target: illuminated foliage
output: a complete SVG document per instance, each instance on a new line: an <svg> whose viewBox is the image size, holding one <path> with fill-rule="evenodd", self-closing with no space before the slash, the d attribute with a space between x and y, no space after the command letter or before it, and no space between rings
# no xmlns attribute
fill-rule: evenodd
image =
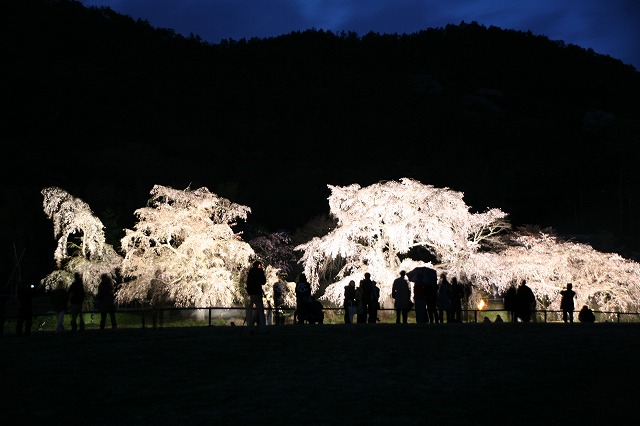
<svg viewBox="0 0 640 426"><path fill-rule="evenodd" d="M601 253L587 245L561 239L552 230L524 227L508 232L507 214L498 209L490 209L483 213L472 213L463 200L463 194L446 188L435 188L407 178L398 181L382 182L363 188L356 184L344 187L330 186L330 211L337 224L326 233L294 248L303 252L300 262L316 293L326 284L322 298L336 304L341 304L345 285L352 279L359 282L368 271L380 287L383 306L389 306L391 285L401 269L408 271L420 266L431 266L471 284L473 289L471 303L482 294L502 295L508 288L524 279L532 289L541 308L558 309L561 289L571 282L576 293L576 306L587 305L599 311L640 311L640 264L610 253ZM237 219L245 220L250 209L209 192L207 188L179 190L155 185L147 206L135 211L138 222L121 241L124 259L105 241L104 226L85 202L56 187L42 189L44 212L54 223L54 235L58 242L54 255L58 268L41 281L48 290L61 281L68 285L74 272L81 272L88 292L95 293L101 273L121 272L127 278L116 295L119 302L147 302L151 278L159 271L164 274L169 300L177 306L236 306L245 300L244 275L257 253L232 230ZM294 306L293 290L295 283L284 281L281 276L292 259L289 234L275 233L252 241L266 264L267 285L263 288L268 301L273 299L273 285L281 279L289 290L285 305ZM411 259L408 253L418 247L428 250L438 264Z"/></svg>
<svg viewBox="0 0 640 426"><path fill-rule="evenodd" d="M436 188L405 177L399 181L382 182L363 188L356 184L344 187L329 186L331 193L329 200L330 212L337 220L337 227L323 237L317 237L295 248L304 251L301 261L314 290L319 288L319 279L327 268L335 267L336 260L343 266L326 289L323 298L338 304L342 300L343 288L352 278L358 283L365 272L369 272L380 287L383 303L388 302L392 282L399 270L424 265L424 263L401 259L414 247L424 247L444 264L457 264L476 251L484 241L494 239L498 233L509 227L505 219L507 214L498 209L491 209L483 213L472 213L463 200L463 194L446 188Z"/></svg>
<svg viewBox="0 0 640 426"><path fill-rule="evenodd" d="M240 303L243 299L244 284L243 275L254 255L253 249L231 230L237 218L245 220L250 211L249 207L233 203L212 193L206 188L178 190L156 184L151 191L148 206L134 211L138 221L132 230L128 229L120 244L124 253L123 272L129 279L118 292L117 298L120 302L141 301L146 300L150 282L157 269L164 273L169 300L179 307L192 306L229 306Z"/></svg>
<svg viewBox="0 0 640 426"><path fill-rule="evenodd" d="M472 254L466 263L460 265L457 272L468 277L475 287L494 295L503 294L508 287L525 279L533 291L540 307L552 309L560 309L560 292L568 283L572 283L576 296L575 303L578 308L585 304L598 310L636 312L640 309L640 264L623 258L616 254L598 252L588 245L564 240L556 235L551 229L541 230L529 227L519 229L505 236L501 245L489 252Z"/></svg>
<svg viewBox="0 0 640 426"><path fill-rule="evenodd" d="M330 187L332 193L329 199L331 213L338 221L337 227L324 237L317 237L295 248L304 251L302 262L315 290L319 288L319 278L338 263L341 267L326 289L323 298L337 304L341 302L346 283L353 278L357 283L367 271L379 284L384 304L389 305L390 286L400 269L408 270L425 264L405 257L412 247L421 246L429 250L438 262L434 267L439 271L459 276L465 282L470 282L475 290L470 301L472 305L482 293L501 295L511 286L525 279L534 292L540 308L559 309L560 297L559 291L571 282L576 293L576 306L587 305L602 311L636 311L640 309L640 264L623 258L616 254L598 252L588 245L563 240L549 230L542 231L529 227L510 232L505 213L497 209L478 214L470 213L459 192L436 188L408 179L397 182L383 182L365 188L355 185L344 187Z"/></svg>
<svg viewBox="0 0 640 426"><path fill-rule="evenodd" d="M88 204L57 187L47 187L42 190L44 211L48 218L53 221L54 229L54 236L58 241L54 256L58 268L41 281L47 290L55 287L60 282L70 285L74 272L81 272L85 286L85 291L95 294L102 273L114 274L122 259L115 251L112 246L105 242L104 227L100 219L95 216Z"/></svg>

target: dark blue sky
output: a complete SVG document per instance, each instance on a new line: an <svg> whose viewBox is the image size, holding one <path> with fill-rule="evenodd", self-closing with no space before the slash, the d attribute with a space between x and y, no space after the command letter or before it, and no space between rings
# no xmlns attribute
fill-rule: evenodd
<svg viewBox="0 0 640 426"><path fill-rule="evenodd" d="M593 49L597 53L609 55L640 70L640 0L80 0L87 6L108 6L119 13L146 20L155 27L168 28L186 36L192 33L211 43L219 43L221 39L262 38L311 28L335 31L356 31L360 36L372 31L379 33L411 33L422 29L443 27L448 24L476 21L486 26L492 25L505 29L531 31L535 34Z"/></svg>

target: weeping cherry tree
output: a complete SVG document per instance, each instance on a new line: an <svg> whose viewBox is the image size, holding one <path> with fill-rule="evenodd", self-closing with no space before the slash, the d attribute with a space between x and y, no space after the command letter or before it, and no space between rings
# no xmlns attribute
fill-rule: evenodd
<svg viewBox="0 0 640 426"><path fill-rule="evenodd" d="M102 273L114 275L122 260L113 247L105 242L104 226L99 218L95 216L87 203L80 199L57 187L47 187L42 190L44 211L48 218L52 220L54 227L54 236L57 240L57 246L53 256L58 269L43 278L42 283L47 291L53 288L59 283L69 286L75 272L81 273L85 286L85 290L91 293L95 293Z"/></svg>
<svg viewBox="0 0 640 426"><path fill-rule="evenodd" d="M146 301L150 282L157 270L165 275L166 291L171 301L178 307L231 306L244 300L244 275L251 261L255 256L254 251L232 229L238 219L246 220L251 208L234 203L211 192L206 188L178 190L156 184L150 192L151 196L147 206L134 212L138 220L133 230L126 229L121 245L124 255L122 271L128 279L122 286L117 295L118 302Z"/></svg>
<svg viewBox="0 0 640 426"><path fill-rule="evenodd" d="M594 309L606 311L636 312L640 311L640 264L623 258L616 254L598 252L588 245L564 240L549 229L541 230L531 227L522 227L504 236L501 244L491 251L473 254L457 270L458 274L468 277L474 286L490 294L501 295L511 286L525 279L534 292L539 307L560 310L560 291L569 283L573 283L573 289L576 293L576 308L587 305Z"/></svg>
<svg viewBox="0 0 640 426"><path fill-rule="evenodd" d="M320 288L319 277L338 262L341 266L332 283L328 285L322 298L339 305L343 297L343 287L352 279L358 282L367 271L380 286L382 303L388 304L392 282L400 270L426 265L406 258L410 250L417 247L424 247L440 262L446 266L464 262L469 255L476 252L485 240L491 239L509 227L505 213L498 209L490 209L483 213L470 213L470 207L463 202L463 193L444 188L436 188L408 178L404 178L399 181L389 181L377 183L364 188L356 184L343 187L327 185L331 191L329 199L330 212L337 220L337 227L322 237L316 237L304 244L299 245L295 248L304 252L301 261L314 290Z"/></svg>

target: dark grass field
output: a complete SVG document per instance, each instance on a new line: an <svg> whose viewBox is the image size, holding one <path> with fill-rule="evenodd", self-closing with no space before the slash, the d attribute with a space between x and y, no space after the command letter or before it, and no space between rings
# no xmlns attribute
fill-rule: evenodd
<svg viewBox="0 0 640 426"><path fill-rule="evenodd" d="M268 327L267 334L250 335L245 328L228 326L151 329L87 330L81 333L60 335L38 331L27 337L5 336L0 340L2 372L2 403L5 420L23 419L22 424L140 425L233 424L297 425L370 424L604 424L634 424L640 399L640 324L597 323L593 324L534 323L472 324L357 324L289 325Z"/></svg>

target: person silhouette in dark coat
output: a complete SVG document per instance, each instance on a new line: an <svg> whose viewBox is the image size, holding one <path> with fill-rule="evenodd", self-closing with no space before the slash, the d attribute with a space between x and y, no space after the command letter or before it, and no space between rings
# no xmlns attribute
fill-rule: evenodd
<svg viewBox="0 0 640 426"><path fill-rule="evenodd" d="M367 320L368 323L375 323L379 322L379 318L377 316L378 312L381 307L379 302L380 298L380 289L377 285L377 281L371 280L371 299L369 305L369 310ZM367 272L365 275L365 280L369 276L370 279L370 276Z"/></svg>
<svg viewBox="0 0 640 426"><path fill-rule="evenodd" d="M32 306L33 296L35 286L26 284L23 283L18 293L19 307L16 328L16 333L18 337L23 335L28 336L30 335L32 326L33 310Z"/></svg>
<svg viewBox="0 0 640 426"><path fill-rule="evenodd" d="M516 312L517 308L517 291L515 285L511 285L507 290L504 295L503 299L504 303L504 308L508 314L508 321L513 322L517 322L517 316Z"/></svg>
<svg viewBox="0 0 640 426"><path fill-rule="evenodd" d="M440 279L440 283L438 287L437 303L438 313L438 318L440 323L444 323L444 318L446 313L446 322L448 323L453 322L453 318L451 298L451 285L447 277L446 273L442 273Z"/></svg>
<svg viewBox="0 0 640 426"><path fill-rule="evenodd" d="M84 331L85 325L82 310L85 297L85 291L81 273L77 272L74 275L74 280L68 290L69 296L69 309L71 313L71 325L72 331Z"/></svg>
<svg viewBox="0 0 640 426"><path fill-rule="evenodd" d="M273 286L273 308L275 321L276 325L284 324L284 318L285 320L284 311L285 297L285 293L288 292L288 287L285 278L281 276L278 280Z"/></svg>
<svg viewBox="0 0 640 426"><path fill-rule="evenodd" d="M591 323L595 322L595 316L592 310L586 305L584 305L581 309L578 315L578 318L580 322Z"/></svg>
<svg viewBox="0 0 640 426"><path fill-rule="evenodd" d="M427 323L426 308L426 294L427 290L426 286L426 282L424 278L424 273L420 272L417 276L414 283L413 290L413 295L415 306L415 311L416 323Z"/></svg>
<svg viewBox="0 0 640 426"><path fill-rule="evenodd" d="M168 301L169 297L166 280L165 282L166 276L161 269L157 269L154 273L154 276L151 280L147 295L152 312L152 325L153 329L159 328L163 328L164 322L164 310Z"/></svg>
<svg viewBox="0 0 640 426"><path fill-rule="evenodd" d="M246 287L249 300L247 306L247 314L248 328L251 334L254 334L254 328L256 325L256 317L254 317L254 308L257 318L257 332L263 332L266 325L266 319L264 311L264 305L263 301L264 293L263 287L266 283L266 276L264 270L264 264L260 261L254 261L251 268L249 269L246 281Z"/></svg>
<svg viewBox="0 0 640 426"><path fill-rule="evenodd" d="M68 303L69 299L68 292L65 288L64 284L61 280L50 294L51 298L52 308L55 313L57 322L56 331L56 335L65 331L64 324L64 316L66 312L68 307Z"/></svg>
<svg viewBox="0 0 640 426"><path fill-rule="evenodd" d="M311 285L308 281L305 274L301 273L295 288L296 298L296 310L295 314L297 324L304 324L311 317L310 313L312 300Z"/></svg>
<svg viewBox="0 0 640 426"><path fill-rule="evenodd" d="M115 298L113 282L109 274L103 273L101 276L101 280L97 292L96 299L98 302L101 318L100 319L100 328L101 330L105 328L107 316L109 316L112 329L117 328L117 325L115 311Z"/></svg>
<svg viewBox="0 0 640 426"><path fill-rule="evenodd" d="M576 293L572 289L572 284L568 282L566 289L560 291L561 297L560 307L561 307L563 320L566 324L568 321L573 324L574 310L574 300Z"/></svg>
<svg viewBox="0 0 640 426"><path fill-rule="evenodd" d="M402 270L399 277L394 280L392 284L392 291L391 295L394 300L394 306L396 313L396 323L398 324L402 323L406 324L408 321L408 314L411 308L411 302L410 298L411 294L409 284L406 278L406 272Z"/></svg>
<svg viewBox="0 0 640 426"><path fill-rule="evenodd" d="M464 290L462 285L458 281L457 277L452 277L451 282L451 310L453 318L452 322L458 323L462 322L462 299L464 295Z"/></svg>
<svg viewBox="0 0 640 426"><path fill-rule="evenodd" d="M517 299L517 315L519 319L523 322L531 322L532 311L534 310L536 301L535 296L531 288L527 286L526 281L527 280L523 280L517 290L516 301Z"/></svg>
<svg viewBox="0 0 640 426"><path fill-rule="evenodd" d="M348 285L344 286L344 299L343 303L344 313L344 320L345 324L352 324L354 315L357 309L356 290L355 285L355 281L351 280Z"/></svg>
<svg viewBox="0 0 640 426"><path fill-rule="evenodd" d="M437 307L438 291L439 288L437 283L437 279L427 279L425 283L425 294L426 300L427 318L429 323L439 323L439 315Z"/></svg>
<svg viewBox="0 0 640 426"><path fill-rule="evenodd" d="M367 323L370 309L372 293L372 282L370 278L370 274L367 272L364 279L360 281L359 285L357 289L358 306L357 319L357 323Z"/></svg>

